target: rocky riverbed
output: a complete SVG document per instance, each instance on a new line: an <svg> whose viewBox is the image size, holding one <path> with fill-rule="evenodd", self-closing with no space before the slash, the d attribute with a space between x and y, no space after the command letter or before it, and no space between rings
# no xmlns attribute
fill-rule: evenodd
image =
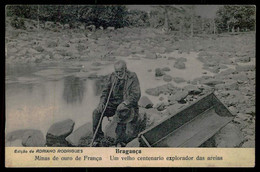
<svg viewBox="0 0 260 172"><path fill-rule="evenodd" d="M13 91L13 86L9 88L11 84L26 82L32 84L48 81L59 80L72 76L80 79L73 79L73 83L80 87L74 90L75 85L68 86L64 89L68 91L73 90L74 94L81 95L82 102L87 95L82 94L82 79L92 80L99 83L95 85L96 95L100 93L104 84L104 78L113 71L113 62L117 59L123 59L127 61L128 69L137 73L140 83L142 94L140 105L141 122L147 128L156 124L161 120L183 108L214 89L216 95L229 109L235 116L234 120L223 128L203 145L213 147L255 147L255 33L244 33L209 35L199 35L192 38L184 38L172 33L167 35L160 30L148 28L125 28L113 30L97 30L93 32L80 29L58 29L53 26L47 29L31 27L31 23L27 20L27 29L23 30L14 29L9 24L7 19L6 40L6 61L7 69L11 66L37 66L37 68L24 75L22 70L13 72L9 70L6 75L7 99L7 125L6 146L87 146L92 135L91 126L91 121L84 121L84 117L71 116L66 115L61 118L46 122L43 129L37 127L37 119L45 120L56 113L65 113L67 107L49 106L43 107L40 111L29 106L22 115L19 109L15 109L18 102L8 97L9 93ZM64 95L68 104L73 100L73 95ZM94 102L91 106L96 106L98 101L97 97L92 97ZM19 114L19 120L28 121L21 125L16 120ZM107 139L103 145L108 146L111 140ZM90 119L93 107L88 110ZM33 112L35 117L24 114ZM71 79L64 83L70 85ZM57 87L51 85L50 90ZM28 126L31 122L35 125ZM70 113L79 112L75 110ZM60 108L56 112L55 108ZM110 123L105 120L105 124Z"/></svg>

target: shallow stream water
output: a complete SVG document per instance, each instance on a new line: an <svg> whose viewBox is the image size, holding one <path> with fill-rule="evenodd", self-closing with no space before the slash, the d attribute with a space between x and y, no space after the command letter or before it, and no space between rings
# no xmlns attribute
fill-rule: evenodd
<svg viewBox="0 0 260 172"><path fill-rule="evenodd" d="M89 79L88 76L93 75L106 75L113 72L113 63L106 61L99 61L99 65L94 66L92 61L78 61L76 62L50 63L34 64L10 64L6 65L6 133L19 129L38 129L42 131L44 135L53 123L69 118L75 121L75 129L84 124L92 121L92 112L97 106L99 102L98 88L99 86L94 79ZM142 95L148 96L154 103L158 102L158 97L150 96L145 93L145 89L156 87L167 83L161 78L156 78L154 74L155 68L169 67L172 71L165 72L173 77L181 77L187 81L192 80L197 77L200 77L205 70L202 69L203 65L197 58L197 53L181 54L174 52L164 56L185 57L187 60L185 70L180 70L173 67L175 61L164 58L154 60L141 58L141 60L135 60L131 57L121 57L127 61L128 69L137 73L139 79ZM187 82L178 84L173 81L171 83L178 87L184 86ZM213 74L207 71L207 75L213 75ZM152 72L148 72L151 68Z"/></svg>

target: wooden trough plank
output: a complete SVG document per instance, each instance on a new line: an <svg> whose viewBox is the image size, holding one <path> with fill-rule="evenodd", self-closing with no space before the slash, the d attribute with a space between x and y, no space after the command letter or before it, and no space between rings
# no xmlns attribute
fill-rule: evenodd
<svg viewBox="0 0 260 172"><path fill-rule="evenodd" d="M223 127L233 119L232 117L220 117L219 115L215 114L213 114L211 119L213 120L208 120L208 122L209 122L207 126L202 126L200 131L199 131L193 136L191 138L181 145L178 147L198 147L210 138Z"/></svg>
<svg viewBox="0 0 260 172"><path fill-rule="evenodd" d="M140 135L145 136L146 140L150 143L152 147L198 147L211 137L229 122L233 119L232 113L228 109L225 105L220 102L213 92L203 97L189 106L173 115L167 118L163 121L155 126L143 131ZM141 138L140 142L142 146L147 146Z"/></svg>
<svg viewBox="0 0 260 172"><path fill-rule="evenodd" d="M194 118L213 106L214 106L214 102L211 100L215 97L213 97L213 93L212 93L205 96L199 100L190 105L184 109L169 117L163 120L161 123L142 132L141 133L140 135L144 135L151 145L155 144L157 141L170 134L175 130L182 126Z"/></svg>
<svg viewBox="0 0 260 172"><path fill-rule="evenodd" d="M214 109L211 109L201 114L188 123L187 123L181 127L174 131L163 140L154 145L154 146L165 147L186 147L189 143L189 147L197 147L197 145L201 142L203 143L208 139L208 135L210 135L215 132L217 132L216 129L218 129L222 127L225 122L226 121L230 121L225 117L220 117L220 116L216 114ZM201 135L200 134L201 132L205 133Z"/></svg>

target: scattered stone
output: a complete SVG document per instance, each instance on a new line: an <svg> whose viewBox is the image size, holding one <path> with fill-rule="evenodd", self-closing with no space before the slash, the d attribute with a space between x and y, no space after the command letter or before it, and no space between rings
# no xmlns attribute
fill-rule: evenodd
<svg viewBox="0 0 260 172"><path fill-rule="evenodd" d="M253 65L245 65L241 66L243 65L238 65L234 68L239 72L244 72L251 71L255 71L255 66Z"/></svg>
<svg viewBox="0 0 260 172"><path fill-rule="evenodd" d="M247 148L255 148L255 141L251 140L248 140L250 141L245 141L247 142L243 143L242 147Z"/></svg>
<svg viewBox="0 0 260 172"><path fill-rule="evenodd" d="M245 82L246 82L250 79L245 75L247 74L241 73L237 74L234 74L229 76L229 79L232 79L236 81L239 80Z"/></svg>
<svg viewBox="0 0 260 172"><path fill-rule="evenodd" d="M242 56L244 57L239 57L239 58L234 61L236 62L246 63L250 62L251 58L248 56Z"/></svg>
<svg viewBox="0 0 260 172"><path fill-rule="evenodd" d="M215 79L211 78L213 79L208 79L201 82L201 84L204 84L210 86L214 86L218 84L222 84L225 82L223 80Z"/></svg>
<svg viewBox="0 0 260 172"><path fill-rule="evenodd" d="M58 60L59 59L63 59L63 56L59 54L54 54L53 58Z"/></svg>
<svg viewBox="0 0 260 172"><path fill-rule="evenodd" d="M167 72L165 71L170 71L170 68L169 67L165 67L160 70Z"/></svg>
<svg viewBox="0 0 260 172"><path fill-rule="evenodd" d="M76 146L83 146L81 145L84 141L84 144L86 144L88 145L89 143L90 145L93 134L92 131L92 123L89 122L81 126L67 137L66 136L66 141L68 141L71 145ZM87 143L88 141L88 144L87 144L86 141Z"/></svg>
<svg viewBox="0 0 260 172"><path fill-rule="evenodd" d="M161 94L174 94L180 90L180 88L175 87L171 84L173 83L167 83L167 84L153 88L150 88L145 91L147 94L155 96L159 96Z"/></svg>
<svg viewBox="0 0 260 172"><path fill-rule="evenodd" d="M255 107L251 106L252 107L246 108L245 112L246 114L250 114L255 113Z"/></svg>
<svg viewBox="0 0 260 172"><path fill-rule="evenodd" d="M165 75L165 72L160 69L161 68L156 68L155 71L155 76L158 77Z"/></svg>
<svg viewBox="0 0 260 172"><path fill-rule="evenodd" d="M143 58L152 59L157 59L157 55L154 53L147 51L145 51L146 56Z"/></svg>
<svg viewBox="0 0 260 172"><path fill-rule="evenodd" d="M166 106L164 102L160 102L156 104L155 107L158 111L162 111L165 110Z"/></svg>
<svg viewBox="0 0 260 172"><path fill-rule="evenodd" d="M38 46L34 48L35 50L39 52L43 52L44 50L45 49L41 46Z"/></svg>
<svg viewBox="0 0 260 172"><path fill-rule="evenodd" d="M102 64L103 63L95 62L91 64L94 66L101 66Z"/></svg>
<svg viewBox="0 0 260 172"><path fill-rule="evenodd" d="M219 69L227 69L228 67L226 65L222 64L220 66L219 64Z"/></svg>
<svg viewBox="0 0 260 172"><path fill-rule="evenodd" d="M191 95L197 95L201 93L203 91L197 87L199 86L192 85L188 85L183 88L184 90L188 91L188 94Z"/></svg>
<svg viewBox="0 0 260 172"><path fill-rule="evenodd" d="M169 82L172 81L172 77L169 75L165 75L164 74L163 79L165 82Z"/></svg>
<svg viewBox="0 0 260 172"><path fill-rule="evenodd" d="M174 82L179 83L185 82L185 80L183 78L179 77L174 77L173 80Z"/></svg>
<svg viewBox="0 0 260 172"><path fill-rule="evenodd" d="M174 65L175 68L180 69L185 69L185 63L180 61L176 61Z"/></svg>
<svg viewBox="0 0 260 172"><path fill-rule="evenodd" d="M181 57L177 59L177 61L182 62L187 62L187 59L183 57Z"/></svg>
<svg viewBox="0 0 260 172"><path fill-rule="evenodd" d="M219 73L220 71L218 66L216 66L211 68L205 69L213 73Z"/></svg>
<svg viewBox="0 0 260 172"><path fill-rule="evenodd" d="M142 107L146 108L146 109L154 107L153 106L153 104L149 98L145 96L142 96L139 101L139 103L138 103L140 107Z"/></svg>
<svg viewBox="0 0 260 172"><path fill-rule="evenodd" d="M159 100L162 101L164 100L164 97L160 97Z"/></svg>
<svg viewBox="0 0 260 172"><path fill-rule="evenodd" d="M48 48L52 48L57 47L57 42L53 41L49 40L51 41L47 41L46 44L46 45Z"/></svg>
<svg viewBox="0 0 260 172"><path fill-rule="evenodd" d="M158 88L150 88L145 91L145 92L150 95L155 96L159 96L160 94L160 92Z"/></svg>
<svg viewBox="0 0 260 172"><path fill-rule="evenodd" d="M243 136L239 128L235 124L229 123L224 127L214 136L215 138L216 146L219 147L229 147L229 148L233 147L237 147L241 144L243 140Z"/></svg>
<svg viewBox="0 0 260 172"><path fill-rule="evenodd" d="M177 58L173 57L168 57L168 60L175 60Z"/></svg>
<svg viewBox="0 0 260 172"><path fill-rule="evenodd" d="M229 109L235 116L239 111L233 106L231 106L230 105Z"/></svg>
<svg viewBox="0 0 260 172"><path fill-rule="evenodd" d="M188 96L188 91L184 90L185 91L179 91L176 93L172 95L168 96L168 101L171 102L175 102L176 101L183 104L183 103L187 103L186 102L184 99Z"/></svg>
<svg viewBox="0 0 260 172"><path fill-rule="evenodd" d="M238 90L239 88L238 83L235 81L228 81L226 82L224 83L226 84L219 84L215 85L215 88L219 90Z"/></svg>
<svg viewBox="0 0 260 172"><path fill-rule="evenodd" d="M237 73L239 72L234 69L229 69L231 68L228 69L223 71L218 74L221 75L226 75L235 74L239 74Z"/></svg>

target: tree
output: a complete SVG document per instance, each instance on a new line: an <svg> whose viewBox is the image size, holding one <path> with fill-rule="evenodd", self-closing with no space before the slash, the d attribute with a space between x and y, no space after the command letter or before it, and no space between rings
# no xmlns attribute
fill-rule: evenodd
<svg viewBox="0 0 260 172"><path fill-rule="evenodd" d="M215 20L217 28L220 32L223 32L233 30L238 27L243 30L255 30L255 13L256 9L255 6L245 5L225 5L217 11L216 19Z"/></svg>
<svg viewBox="0 0 260 172"><path fill-rule="evenodd" d="M149 26L149 20L148 13L144 11L138 10L131 10L127 13L126 17L126 21L127 21L129 26L138 27L144 27Z"/></svg>

